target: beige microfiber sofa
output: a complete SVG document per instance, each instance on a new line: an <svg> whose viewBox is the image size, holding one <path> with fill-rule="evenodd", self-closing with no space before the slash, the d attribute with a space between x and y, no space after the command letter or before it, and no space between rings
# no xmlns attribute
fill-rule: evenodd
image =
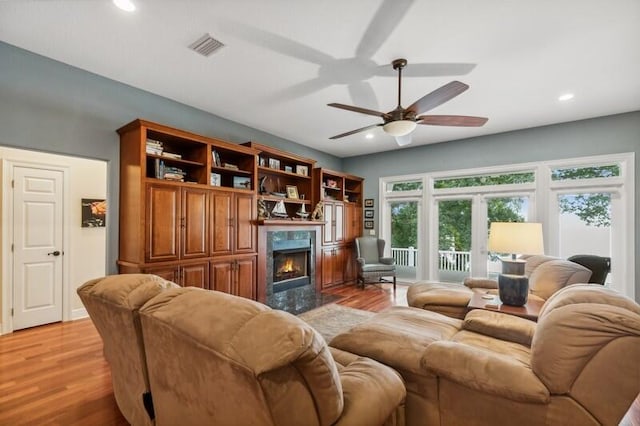
<svg viewBox="0 0 640 426"><path fill-rule="evenodd" d="M490 311L473 310L462 320L415 308L396 306L333 338L330 345L375 359L394 368L402 374L407 388L406 417L407 425L613 425L619 422L640 391L640 305L600 285L578 284L561 289L546 301L537 323L520 318Z"/></svg>
<svg viewBox="0 0 640 426"><path fill-rule="evenodd" d="M110 364L115 399L121 412L128 422L133 425L153 425L153 411L147 372L147 367L142 339L140 321L138 312L141 306L155 296L170 288L177 288L177 285L154 275L138 274L130 274L105 277L92 280L79 287L77 292L103 341L105 358Z"/></svg>
<svg viewBox="0 0 640 426"><path fill-rule="evenodd" d="M330 349L318 333L301 320L287 313L273 310L256 302L218 292L180 287L153 275L118 275L90 281L77 290L103 339L105 354L111 366L117 403L127 420L134 425L197 425L204 424L239 425L403 425L405 389L401 377L393 370L375 361L336 349ZM153 410L144 409L149 406L153 399Z"/></svg>
<svg viewBox="0 0 640 426"><path fill-rule="evenodd" d="M407 298L409 306L434 311L454 318L463 319L468 311L467 306L474 292L498 294L498 284L496 280L471 277L464 280L464 284L433 282L424 282L413 285L408 289ZM529 293L528 298L543 302L560 289L569 285L579 283L588 283L592 273L588 268L570 261L542 255L526 257L525 274L529 279Z"/></svg>

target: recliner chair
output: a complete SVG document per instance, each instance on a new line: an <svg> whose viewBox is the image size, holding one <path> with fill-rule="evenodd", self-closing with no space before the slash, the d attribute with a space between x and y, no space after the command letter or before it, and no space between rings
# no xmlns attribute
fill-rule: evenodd
<svg viewBox="0 0 640 426"><path fill-rule="evenodd" d="M593 255L587 255L582 254L569 257L567 260L577 263L591 270L592 274L589 280L589 283L605 284L606 279L608 274L611 270L611 258Z"/></svg>
<svg viewBox="0 0 640 426"><path fill-rule="evenodd" d="M393 277L393 289L396 290L396 271L394 258L384 257L384 253L385 241L374 237L359 237L355 239L356 253L356 259L358 263L358 280L363 286L368 282L374 281L378 282L382 281L384 277Z"/></svg>

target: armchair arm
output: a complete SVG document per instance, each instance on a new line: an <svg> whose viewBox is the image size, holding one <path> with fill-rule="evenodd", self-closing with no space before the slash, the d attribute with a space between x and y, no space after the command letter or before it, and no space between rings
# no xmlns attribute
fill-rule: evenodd
<svg viewBox="0 0 640 426"><path fill-rule="evenodd" d="M357 257L359 258L356 258L357 263L362 267L365 266L365 259L361 257Z"/></svg>
<svg viewBox="0 0 640 426"><path fill-rule="evenodd" d="M465 317L462 326L463 329L494 337L501 340L505 340L525 345L530 347L533 336L536 326L535 322L522 318L502 313L492 312L485 310L476 309L469 312Z"/></svg>
<svg viewBox="0 0 640 426"><path fill-rule="evenodd" d="M351 362L340 369L340 378L342 386L344 399L344 408L341 416L335 424L336 426L363 425L379 425L386 424L386 420L390 418L395 419L398 424L404 424L404 403L406 392L404 384L398 373L388 367L368 358L357 357L355 361Z"/></svg>
<svg viewBox="0 0 640 426"><path fill-rule="evenodd" d="M466 277L463 282L466 287L471 288L481 288L494 289L498 289L498 283L496 280L485 278L470 277Z"/></svg>
<svg viewBox="0 0 640 426"><path fill-rule="evenodd" d="M379 263L388 265L392 265L395 264L395 259L388 257L382 257L379 259Z"/></svg>
<svg viewBox="0 0 640 426"><path fill-rule="evenodd" d="M438 376L478 391L514 401L533 403L548 403L550 396L549 391L531 369L517 360L476 347L450 341L438 341L429 345L424 352L421 361L422 367Z"/></svg>

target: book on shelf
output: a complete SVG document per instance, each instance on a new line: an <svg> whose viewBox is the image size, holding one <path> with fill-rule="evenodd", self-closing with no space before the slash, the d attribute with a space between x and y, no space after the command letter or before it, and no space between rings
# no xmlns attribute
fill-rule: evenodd
<svg viewBox="0 0 640 426"><path fill-rule="evenodd" d="M164 161L160 160L161 159L156 158L154 164L154 177L158 179L162 179L164 175Z"/></svg>
<svg viewBox="0 0 640 426"><path fill-rule="evenodd" d="M239 167L237 165L228 163L224 163L223 166L224 168L232 170L239 170Z"/></svg>
<svg viewBox="0 0 640 426"><path fill-rule="evenodd" d="M181 156L183 155L174 153L166 152L162 152L161 155L165 157L177 159L181 159L183 157Z"/></svg>
<svg viewBox="0 0 640 426"><path fill-rule="evenodd" d="M163 146L162 142L156 141L151 139L147 139L145 149L147 154L160 155L162 154L163 150Z"/></svg>
<svg viewBox="0 0 640 426"><path fill-rule="evenodd" d="M221 162L219 154L216 150L212 150L212 158L214 166L219 167L221 167Z"/></svg>

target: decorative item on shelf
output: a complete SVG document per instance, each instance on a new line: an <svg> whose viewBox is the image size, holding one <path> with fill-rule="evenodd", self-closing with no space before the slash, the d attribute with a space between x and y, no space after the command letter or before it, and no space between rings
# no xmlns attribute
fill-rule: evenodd
<svg viewBox="0 0 640 426"><path fill-rule="evenodd" d="M259 181L259 191L261 194L265 194L269 192L268 191L266 187L266 182L268 178L267 176L262 176Z"/></svg>
<svg viewBox="0 0 640 426"><path fill-rule="evenodd" d="M264 167L266 166L266 161L264 157L260 156L259 155L259 160L258 162L259 166Z"/></svg>
<svg viewBox="0 0 640 426"><path fill-rule="evenodd" d="M296 212L296 215L300 217L302 219L306 219L309 217L309 213L306 211L305 204L301 204L301 205L300 209Z"/></svg>
<svg viewBox="0 0 640 426"><path fill-rule="evenodd" d="M280 219L284 219L288 218L288 216L285 205L283 200L279 200L281 201L276 202L271 212L271 215L275 217Z"/></svg>
<svg viewBox="0 0 640 426"><path fill-rule="evenodd" d="M221 175L217 173L211 173L210 176L210 185L213 186L221 186Z"/></svg>
<svg viewBox="0 0 640 426"><path fill-rule="evenodd" d="M364 202L364 207L368 207L373 208L374 206L374 199L365 199Z"/></svg>
<svg viewBox="0 0 640 426"><path fill-rule="evenodd" d="M285 166L284 169L285 172L292 173L293 171L293 170L292 166Z"/></svg>
<svg viewBox="0 0 640 426"><path fill-rule="evenodd" d="M366 209L364 212L364 218L369 219L373 219L374 217L374 210L370 209Z"/></svg>
<svg viewBox="0 0 640 426"><path fill-rule="evenodd" d="M251 189L251 178L247 177L239 176L234 176L233 179L233 187L236 188L247 189Z"/></svg>
<svg viewBox="0 0 640 426"><path fill-rule="evenodd" d="M316 205L312 213L311 214L311 219L315 221L321 221L324 219L323 210L323 204L320 200Z"/></svg>
<svg viewBox="0 0 640 426"><path fill-rule="evenodd" d="M374 221L372 220L365 220L364 223L364 229L374 229Z"/></svg>
<svg viewBox="0 0 640 426"><path fill-rule="evenodd" d="M261 220L270 219L271 215L267 208L266 203L263 197L260 197L257 204L258 208L258 219Z"/></svg>
<svg viewBox="0 0 640 426"><path fill-rule="evenodd" d="M280 179L278 177L277 182L277 187L276 191L271 191L270 194L277 197L285 198L287 194L286 193L282 191L282 188L280 183Z"/></svg>
<svg viewBox="0 0 640 426"><path fill-rule="evenodd" d="M269 158L269 168L276 169L280 170L280 160L272 158Z"/></svg>
<svg viewBox="0 0 640 426"><path fill-rule="evenodd" d="M221 167L221 162L220 157L217 151L216 150L212 150L212 158L214 166L219 167Z"/></svg>
<svg viewBox="0 0 640 426"><path fill-rule="evenodd" d="M308 176L308 166L302 165L296 165L296 174L306 176Z"/></svg>
<svg viewBox="0 0 640 426"><path fill-rule="evenodd" d="M337 181L333 179L326 179L325 182L325 186L329 188L337 188Z"/></svg>
<svg viewBox="0 0 640 426"><path fill-rule="evenodd" d="M232 170L239 170L239 167L237 165L228 163L224 163L223 166L224 168Z"/></svg>
<svg viewBox="0 0 640 426"><path fill-rule="evenodd" d="M525 269L525 260L515 258L517 254L537 255L544 254L542 227L541 223L517 222L492 222L490 228L488 247L489 251L496 253L511 253L511 258L502 258L502 272L498 278L499 296L503 304L515 306L522 306L526 304L529 291L528 278L524 275Z"/></svg>
<svg viewBox="0 0 640 426"><path fill-rule="evenodd" d="M299 199L298 191L296 186L292 185L287 185L286 188L287 193L287 197L291 199Z"/></svg>

